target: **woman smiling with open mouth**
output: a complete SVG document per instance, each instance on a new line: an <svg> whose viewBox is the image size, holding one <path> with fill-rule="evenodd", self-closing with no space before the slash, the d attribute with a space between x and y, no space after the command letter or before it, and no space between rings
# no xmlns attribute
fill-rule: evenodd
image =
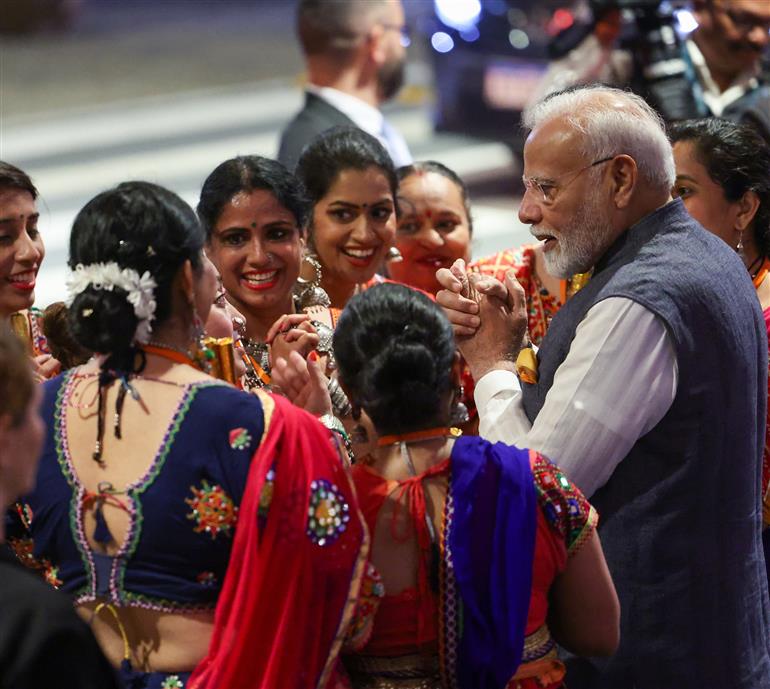
<svg viewBox="0 0 770 689"><path fill-rule="evenodd" d="M39 311L32 309L35 298L36 279L46 250L38 227L39 214L36 205L38 191L27 174L13 165L0 161L0 321L9 322L13 328L25 341L28 351L33 358L33 365L38 379L45 379L59 373L59 362L51 357L42 329L42 317Z"/></svg>
<svg viewBox="0 0 770 689"><path fill-rule="evenodd" d="M341 309L355 292L378 280L374 277L394 242L396 227L396 210L395 201L397 182L394 166L387 152L374 137L354 127L342 127L333 129L314 140L305 150L298 163L297 174L304 183L313 204L309 242L320 266L320 286L328 294L332 308Z"/></svg>

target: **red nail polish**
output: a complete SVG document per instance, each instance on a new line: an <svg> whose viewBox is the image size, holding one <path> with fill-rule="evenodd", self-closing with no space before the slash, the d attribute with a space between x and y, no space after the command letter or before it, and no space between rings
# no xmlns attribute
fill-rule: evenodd
<svg viewBox="0 0 770 689"><path fill-rule="evenodd" d="M318 361L319 357L316 351L311 351L308 356L308 359L313 362L314 362Z"/></svg>

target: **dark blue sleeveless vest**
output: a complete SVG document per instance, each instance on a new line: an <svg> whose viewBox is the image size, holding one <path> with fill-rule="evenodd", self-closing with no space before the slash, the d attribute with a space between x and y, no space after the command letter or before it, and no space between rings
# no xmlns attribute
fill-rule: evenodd
<svg viewBox="0 0 770 689"><path fill-rule="evenodd" d="M735 252L692 220L679 200L653 212L622 235L601 259L591 281L556 314L539 351L539 383L523 386L523 405L530 420L537 418L556 371L568 353L578 325L592 306L609 297L627 297L655 313L665 323L676 351L679 378L675 401L660 423L634 445L607 482L591 499L600 514L600 536L621 603L621 643L617 655L606 661L577 661L571 668L594 676L585 687L608 689L762 689L770 687L770 621L765 567L761 543L760 479L766 412L768 349L765 325L752 284ZM569 688L582 686L575 678Z"/></svg>

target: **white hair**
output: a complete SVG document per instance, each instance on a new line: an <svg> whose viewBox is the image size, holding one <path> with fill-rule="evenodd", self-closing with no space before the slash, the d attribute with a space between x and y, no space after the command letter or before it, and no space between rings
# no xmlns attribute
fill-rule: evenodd
<svg viewBox="0 0 770 689"><path fill-rule="evenodd" d="M664 122L657 112L640 97L630 92L601 85L591 85L551 94L531 107L524 113L523 126L531 130L553 119L562 118L572 127L584 135L583 153L587 158L598 159L625 153L635 160L641 178L654 188L666 192L673 186L675 179L675 168L671 144L666 133Z"/></svg>

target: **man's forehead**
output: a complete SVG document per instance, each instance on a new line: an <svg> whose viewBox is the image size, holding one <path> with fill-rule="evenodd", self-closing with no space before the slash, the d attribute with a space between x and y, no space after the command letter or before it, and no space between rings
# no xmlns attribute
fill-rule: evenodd
<svg viewBox="0 0 770 689"><path fill-rule="evenodd" d="M524 149L525 168L532 168L532 174L555 174L572 163L582 158L581 147L584 135L578 131L562 118L557 118L546 122L534 129L527 138Z"/></svg>

